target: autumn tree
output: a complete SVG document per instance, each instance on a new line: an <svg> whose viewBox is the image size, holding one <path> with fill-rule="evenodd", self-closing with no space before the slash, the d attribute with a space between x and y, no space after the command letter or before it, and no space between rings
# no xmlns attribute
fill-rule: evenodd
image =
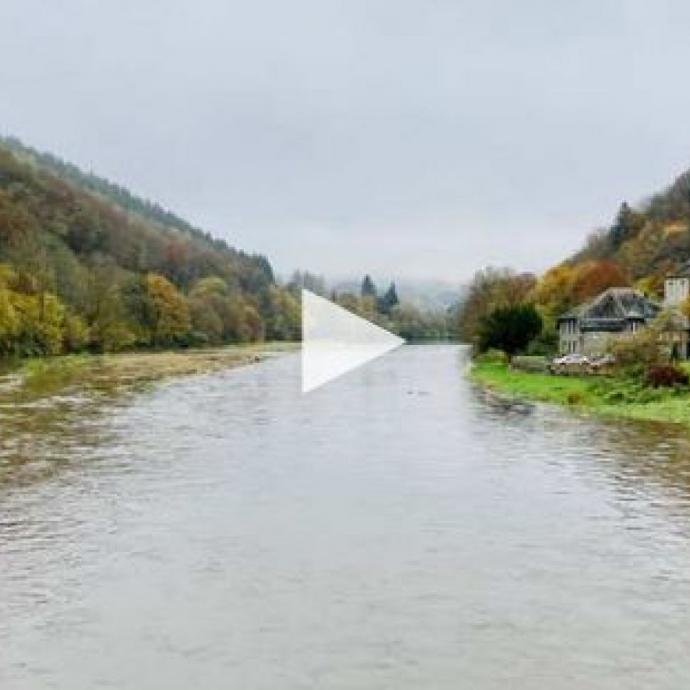
<svg viewBox="0 0 690 690"><path fill-rule="evenodd" d="M88 273L86 290L87 298L79 315L83 318L89 330L89 347L93 350L101 352L120 351L136 345L149 344L148 330L144 335L139 330L139 325L134 317L129 314L123 295L123 288L131 277L127 272L108 262L94 265Z"/></svg>
<svg viewBox="0 0 690 690"><path fill-rule="evenodd" d="M282 290L275 286L271 286L266 293L263 311L266 315L266 322L265 337L272 340L295 340L301 336L301 307L299 301L291 292Z"/></svg>
<svg viewBox="0 0 690 690"><path fill-rule="evenodd" d="M14 292L10 289L9 284L13 277L13 271L8 265L0 265L0 353L7 355L12 354L15 349L19 332L21 327L20 314L16 309L15 296Z"/></svg>
<svg viewBox="0 0 690 690"><path fill-rule="evenodd" d="M82 317L73 313L67 312L64 317L62 331L62 351L67 352L80 352L88 348L90 340L90 332L88 326Z"/></svg>
<svg viewBox="0 0 690 690"><path fill-rule="evenodd" d="M226 324L228 285L223 279L216 276L209 276L196 282L189 294L189 307L194 339L199 342L205 342L218 345L226 339L229 328Z"/></svg>
<svg viewBox="0 0 690 690"><path fill-rule="evenodd" d="M575 267L572 284L572 296L578 304L598 295L605 290L612 287L624 287L629 286L629 280L617 263L607 260L590 261Z"/></svg>
<svg viewBox="0 0 690 690"><path fill-rule="evenodd" d="M468 289L466 297L459 310L460 336L468 342L476 341L482 320L497 308L513 306L521 303L528 299L537 282L535 276L529 273L517 273L509 269L500 269L489 267L476 273Z"/></svg>
<svg viewBox="0 0 690 690"><path fill-rule="evenodd" d="M191 321L188 304L184 297L171 282L161 275L151 273L146 276L145 281L147 295L151 305L153 317L152 343L156 345L167 345L184 342L191 329Z"/></svg>
<svg viewBox="0 0 690 690"><path fill-rule="evenodd" d="M577 298L574 293L574 286L576 274L575 268L567 264L561 264L550 269L540 278L533 291L532 295L544 318L553 323L562 314L576 305Z"/></svg>

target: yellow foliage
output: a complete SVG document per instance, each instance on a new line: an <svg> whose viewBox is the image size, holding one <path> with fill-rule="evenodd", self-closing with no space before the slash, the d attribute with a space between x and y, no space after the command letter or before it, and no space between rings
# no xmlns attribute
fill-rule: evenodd
<svg viewBox="0 0 690 690"><path fill-rule="evenodd" d="M549 270L544 274L535 287L531 296L534 301L539 307L545 319L550 322L575 305L575 300L573 294L573 287L577 271L569 265L563 264Z"/></svg>
<svg viewBox="0 0 690 690"><path fill-rule="evenodd" d="M684 233L688 231L688 227L686 223L680 222L673 222L675 223L670 223L664 226L662 230L663 234L668 238L674 235L678 235Z"/></svg>
<svg viewBox="0 0 690 690"><path fill-rule="evenodd" d="M80 316L73 314L67 314L64 320L63 337L64 349L68 352L78 352L86 348L89 342L89 329L86 323Z"/></svg>
<svg viewBox="0 0 690 690"><path fill-rule="evenodd" d="M189 307L185 298L170 281L160 275L151 273L146 276L145 284L147 293L153 308L154 323L153 330L153 339L155 344L167 344L183 339L188 336L191 330L191 320Z"/></svg>
<svg viewBox="0 0 690 690"><path fill-rule="evenodd" d="M0 287L0 351L6 353L11 351L13 342L17 335L20 329L20 317L15 308L13 302L13 293L5 287Z"/></svg>

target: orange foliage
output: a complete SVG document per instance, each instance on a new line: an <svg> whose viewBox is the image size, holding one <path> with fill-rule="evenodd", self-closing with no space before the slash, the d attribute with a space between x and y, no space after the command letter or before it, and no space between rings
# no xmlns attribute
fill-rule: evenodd
<svg viewBox="0 0 690 690"><path fill-rule="evenodd" d="M609 260L600 261L589 261L576 267L572 285L572 293L576 302L582 302L594 297L610 287L624 287L629 286L629 280L617 263Z"/></svg>

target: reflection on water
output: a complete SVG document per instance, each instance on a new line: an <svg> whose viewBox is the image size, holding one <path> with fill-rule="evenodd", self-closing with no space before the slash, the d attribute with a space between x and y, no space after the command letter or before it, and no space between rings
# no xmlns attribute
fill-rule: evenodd
<svg viewBox="0 0 690 690"><path fill-rule="evenodd" d="M685 688L690 682L690 442L686 434L658 426L603 423L557 409L504 401L473 387L462 377L464 353L457 346L409 346L307 396L299 395L298 356L286 356L255 367L173 382L121 397L83 384L46 403L35 399L1 407L0 477L0 687L13 689L176 688L397 688Z"/></svg>

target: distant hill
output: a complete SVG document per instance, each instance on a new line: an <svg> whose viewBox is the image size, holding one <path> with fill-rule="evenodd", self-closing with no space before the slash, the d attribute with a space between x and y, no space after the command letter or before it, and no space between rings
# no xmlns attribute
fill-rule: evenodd
<svg viewBox="0 0 690 690"><path fill-rule="evenodd" d="M455 336L455 325L457 321L457 305L460 298L460 288L441 281L378 281L367 274L358 280L350 279L335 281L330 285L321 278L322 292L349 310L411 341L432 340L445 340Z"/></svg>
<svg viewBox="0 0 690 690"><path fill-rule="evenodd" d="M421 310L434 311L445 311L455 308L463 298L466 288L458 283L440 280L417 280L403 279L398 284L398 290L401 300L412 304Z"/></svg>
<svg viewBox="0 0 690 690"><path fill-rule="evenodd" d="M401 279L394 282L401 301L424 311L445 311L456 306L461 301L465 289L462 285L448 281L429 279L430 280ZM355 294L359 294L361 287L361 278L359 279L345 279L333 282L332 287L337 293L348 292ZM380 290L384 290L389 285L390 281L373 280Z"/></svg>
<svg viewBox="0 0 690 690"><path fill-rule="evenodd" d="M197 228L174 213L117 185L47 153L39 152L10 137L0 138L0 347L0 353L34 354L88 349L105 350L135 347L231 342L264 338L293 338L299 334L298 308L294 296L276 285L270 262L263 256L247 254Z"/></svg>

